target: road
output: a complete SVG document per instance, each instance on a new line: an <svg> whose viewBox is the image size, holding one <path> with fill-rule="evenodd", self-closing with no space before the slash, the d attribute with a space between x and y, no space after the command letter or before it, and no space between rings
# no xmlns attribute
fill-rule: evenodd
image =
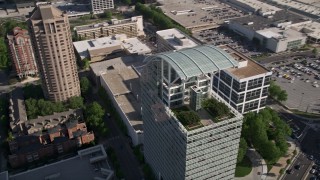
<svg viewBox="0 0 320 180"><path fill-rule="evenodd" d="M300 119L292 114L280 110L280 115L284 116L287 120L290 120L296 124L300 129L303 133L301 137L296 140L296 144L300 145L301 153L297 158L291 165L288 169L293 169L293 173L291 174L286 174L283 179L286 180L300 180L307 177L308 180L311 176L309 173L309 171L313 162L307 158L309 157L307 156L313 155L315 160L320 160L320 139L319 135L320 131L319 126L320 128L320 123L318 122L312 122ZM297 170L293 167L299 164L301 166L301 170Z"/></svg>
<svg viewBox="0 0 320 180"><path fill-rule="evenodd" d="M278 55L274 55L272 56L259 59L258 63L259 62L261 64L265 64L277 61L279 61L279 59L287 59L288 57L299 56L313 56L312 50L307 50L309 51L297 52L285 52Z"/></svg>
<svg viewBox="0 0 320 180"><path fill-rule="evenodd" d="M286 173L283 179L284 180L299 180L303 179L304 176L306 172L312 163L313 162L309 160L304 153L300 153L294 161L289 169L293 169L292 174L288 174ZM300 165L302 167L298 170L294 168L296 165Z"/></svg>

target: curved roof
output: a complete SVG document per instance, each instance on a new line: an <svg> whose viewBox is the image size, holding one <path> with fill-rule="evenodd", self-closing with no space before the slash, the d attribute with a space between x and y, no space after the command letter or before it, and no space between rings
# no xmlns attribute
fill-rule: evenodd
<svg viewBox="0 0 320 180"><path fill-rule="evenodd" d="M233 67L238 66L238 61L234 60L231 56L221 49L212 45L206 45L202 46L199 46L191 48L181 50L173 52L167 52L154 55L146 59L149 60L156 58L160 58L168 62L180 77L181 79L185 79L203 74L211 73L216 71Z"/></svg>

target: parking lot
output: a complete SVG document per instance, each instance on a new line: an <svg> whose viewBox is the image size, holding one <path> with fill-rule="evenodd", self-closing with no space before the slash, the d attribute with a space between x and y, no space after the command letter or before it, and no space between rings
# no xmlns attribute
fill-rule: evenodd
<svg viewBox="0 0 320 180"><path fill-rule="evenodd" d="M313 113L320 113L320 86L319 88L320 80L320 58L315 56L311 57L299 56L294 57L290 57L287 59L267 64L266 65L267 68L273 71L273 77L277 84L283 89L287 91L288 95L288 101L283 102L287 107L298 110Z"/></svg>
<svg viewBox="0 0 320 180"><path fill-rule="evenodd" d="M193 33L193 36L205 44L209 44L218 45L227 44L236 50L244 54L249 57L253 58L261 55L266 52L263 51L257 48L256 47L253 42L245 38L238 35L231 31L229 31L223 28L219 28L221 29L216 29L204 30L199 32Z"/></svg>

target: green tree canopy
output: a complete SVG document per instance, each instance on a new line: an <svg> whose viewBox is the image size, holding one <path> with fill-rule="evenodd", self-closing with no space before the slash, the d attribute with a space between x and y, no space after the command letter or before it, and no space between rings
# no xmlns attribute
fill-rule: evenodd
<svg viewBox="0 0 320 180"><path fill-rule="evenodd" d="M99 128L101 124L104 124L103 117L105 113L104 109L96 102L94 102L90 104L85 108L85 112L86 122L93 128Z"/></svg>
<svg viewBox="0 0 320 180"><path fill-rule="evenodd" d="M84 106L83 98L78 96L73 96L75 97L71 97L68 101L68 108L73 109L83 108Z"/></svg>
<svg viewBox="0 0 320 180"><path fill-rule="evenodd" d="M80 84L81 92L83 95L87 95L89 92L91 88L91 85L89 79L86 77L82 77L80 80Z"/></svg>
<svg viewBox="0 0 320 180"><path fill-rule="evenodd" d="M243 138L241 138L240 141L238 155L237 159L237 163L243 162L242 161L245 156L248 146L245 139Z"/></svg>

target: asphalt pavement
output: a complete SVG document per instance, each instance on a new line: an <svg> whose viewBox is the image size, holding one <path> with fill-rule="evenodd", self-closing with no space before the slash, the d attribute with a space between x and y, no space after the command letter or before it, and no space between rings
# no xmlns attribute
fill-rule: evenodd
<svg viewBox="0 0 320 180"><path fill-rule="evenodd" d="M300 154L293 162L289 168L290 170L291 168L292 172L293 173L289 174L286 171L285 177L284 175L283 180L302 180L305 175L305 173L309 173L307 171L312 164L312 160L311 162L304 153L300 153ZM300 165L300 169L299 170L294 167L298 165Z"/></svg>

